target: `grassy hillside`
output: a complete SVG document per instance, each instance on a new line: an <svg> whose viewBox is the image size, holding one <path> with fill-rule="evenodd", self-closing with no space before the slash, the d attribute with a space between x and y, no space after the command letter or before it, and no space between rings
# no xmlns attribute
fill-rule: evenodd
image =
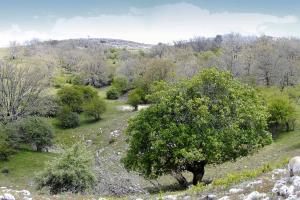
<svg viewBox="0 0 300 200"><path fill-rule="evenodd" d="M88 140L92 140L91 150L93 151L106 148L106 152L119 152L124 153L126 146L124 134L121 134L114 143L109 144L111 137L111 132L115 130L119 130L123 131L129 118L136 114L131 111L121 111L118 107L126 104L126 100L122 99L120 100L106 100L108 108L101 121L97 122L90 121L82 115L82 123L80 127L73 129L62 129L57 126L55 126L55 145L64 147L69 146L81 139ZM232 172L258 168L268 163L276 163L281 161L286 158L300 154L300 130L299 124L293 132L284 133L271 144L260 151L244 158L239 159L235 162L230 162L215 166L207 166L206 173L204 179L213 179L223 177ZM35 174L44 168L46 161L50 160L57 154L51 153L39 153L24 150L10 158L9 162L0 162L0 170L9 169L9 174L0 173L0 186L24 187L34 191L33 182ZM154 188L152 184L142 179L141 182L143 187L154 191L175 189L176 182L171 176L162 176L158 181L162 186L159 188ZM103 97L107 88L98 90L99 95ZM298 118L298 122L300 118L300 108L298 105ZM57 123L55 120L49 119L55 125ZM101 156L109 155L105 153Z"/></svg>

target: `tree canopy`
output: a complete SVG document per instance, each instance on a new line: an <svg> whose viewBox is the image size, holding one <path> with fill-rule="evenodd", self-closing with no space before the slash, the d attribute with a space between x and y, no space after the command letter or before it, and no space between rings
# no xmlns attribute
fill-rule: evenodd
<svg viewBox="0 0 300 200"><path fill-rule="evenodd" d="M257 96L255 90L235 80L229 72L225 72L219 71L213 68L204 70L198 75L191 79L161 90L154 94L158 98L157 103L142 111L134 118L130 121L127 131L129 147L127 154L123 161L127 169L136 171L148 178L156 178L164 174L172 174L181 184L186 186L187 182L180 172L187 171L192 172L194 176L193 180L193 184L197 184L202 179L204 172L204 166L207 164L216 164L236 159L241 156L245 156L254 150L259 148L271 142L271 137L267 129L267 120L268 116L266 108Z"/></svg>

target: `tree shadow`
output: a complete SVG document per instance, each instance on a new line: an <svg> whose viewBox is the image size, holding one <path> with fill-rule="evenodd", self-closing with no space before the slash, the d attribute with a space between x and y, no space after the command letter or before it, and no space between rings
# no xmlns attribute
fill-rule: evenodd
<svg viewBox="0 0 300 200"><path fill-rule="evenodd" d="M183 191L187 189L187 187L184 187L177 183L172 183L174 184L162 185L156 185L152 184L152 188L151 186L143 188L146 190L151 194L157 194L163 192L172 192ZM205 185L208 185L212 183L212 180L203 180L203 182L201 182ZM192 182L190 181L188 185L188 187L193 186Z"/></svg>

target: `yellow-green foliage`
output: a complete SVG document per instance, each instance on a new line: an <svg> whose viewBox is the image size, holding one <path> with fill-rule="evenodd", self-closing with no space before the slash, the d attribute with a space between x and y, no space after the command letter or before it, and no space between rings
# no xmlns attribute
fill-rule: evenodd
<svg viewBox="0 0 300 200"><path fill-rule="evenodd" d="M267 106L269 114L268 124L270 129L274 137L274 134L279 132L280 131L289 131L294 129L295 124L294 124L296 117L296 106L294 100L297 97L292 97L289 95L294 93L292 92L297 89L295 88L286 88L286 90L279 90L279 89L275 87L270 87L272 88L260 88L258 89Z"/></svg>
<svg viewBox="0 0 300 200"><path fill-rule="evenodd" d="M295 103L299 104L300 102L300 85L296 85L298 86L290 87L286 87L283 91L285 94L289 96L289 97L295 101Z"/></svg>

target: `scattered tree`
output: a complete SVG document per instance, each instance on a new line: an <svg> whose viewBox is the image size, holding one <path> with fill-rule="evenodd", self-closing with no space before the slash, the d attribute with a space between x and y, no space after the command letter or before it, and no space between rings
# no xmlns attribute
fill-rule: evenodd
<svg viewBox="0 0 300 200"><path fill-rule="evenodd" d="M101 119L101 115L105 112L106 108L106 104L105 104L104 100L101 99L97 97L95 97L89 101L88 102L84 104L83 109L84 113L88 116L93 118L93 119L97 121Z"/></svg>
<svg viewBox="0 0 300 200"><path fill-rule="evenodd" d="M107 90L106 95L107 99L115 100L119 98L120 94L118 90L118 89L115 88L115 87L111 87L109 88L111 89Z"/></svg>
<svg viewBox="0 0 300 200"><path fill-rule="evenodd" d="M38 117L28 117L24 119L23 119L19 125L18 130L19 128L19 133L22 137L24 140L23 142L27 144L32 144L30 145L35 146L37 151L42 151L44 147L51 146L53 143L53 136L54 132L52 126L42 119Z"/></svg>
<svg viewBox="0 0 300 200"><path fill-rule="evenodd" d="M136 90L131 90L133 91L129 92L128 97L128 104L134 107L134 110L137 111L138 109L138 105L142 102L142 98L140 93L139 90L140 89L134 89Z"/></svg>
<svg viewBox="0 0 300 200"><path fill-rule="evenodd" d="M80 113L82 110L82 106L84 98L83 97L82 91L79 91L81 90L77 88L72 86L65 86L59 90L57 94L62 106L69 107L72 112L75 112Z"/></svg>

